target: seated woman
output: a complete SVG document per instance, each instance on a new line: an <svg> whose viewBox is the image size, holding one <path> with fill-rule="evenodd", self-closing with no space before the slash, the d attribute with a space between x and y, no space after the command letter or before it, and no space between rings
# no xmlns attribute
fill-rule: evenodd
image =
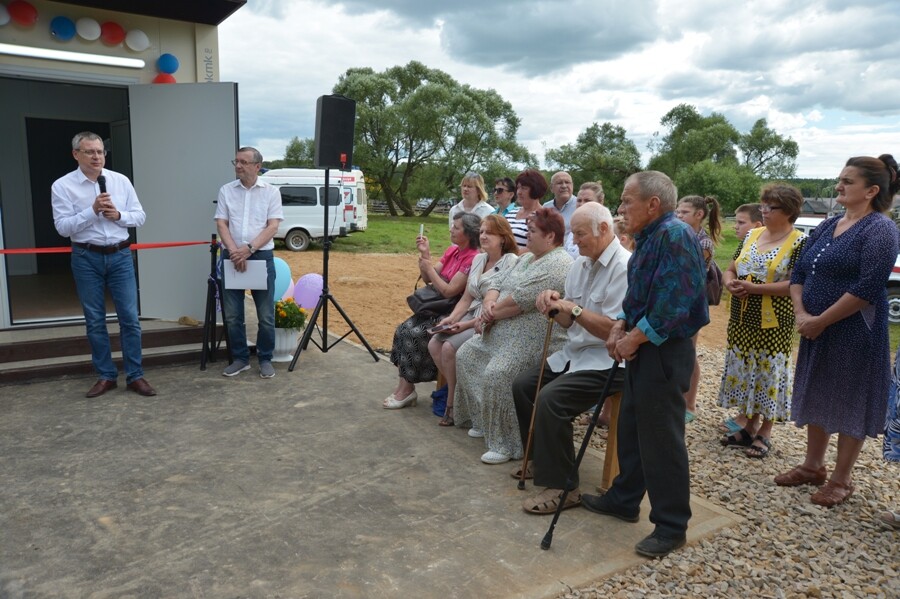
<svg viewBox="0 0 900 599"><path fill-rule="evenodd" d="M456 354L461 345L474 335L475 319L480 316L483 298L496 278L514 265L518 258L517 252L518 248L509 225L505 218L495 214L485 217L481 224L480 243L482 251L474 260L469 275L466 290L452 313L438 322L438 326L443 325L448 327L445 331L434 335L428 345L428 349L435 363L447 382L448 390L446 409L443 418L439 423L442 426L454 426L453 409L456 380Z"/></svg>
<svg viewBox="0 0 900 599"><path fill-rule="evenodd" d="M472 261L478 253L480 218L473 214L460 212L454 216L450 232L450 245L438 263L432 265L428 237L420 236L416 240L419 257L419 270L424 281L431 284L446 298L458 297L464 291ZM429 336L427 332L442 316L424 316L415 314L398 326L394 335L390 357L391 362L399 369L398 383L395 389L383 402L384 409L397 409L416 404L417 399L415 383L436 380L437 369L427 350Z"/></svg>
<svg viewBox="0 0 900 599"><path fill-rule="evenodd" d="M469 436L484 437L488 451L480 458L484 463L497 464L522 457L523 451L512 393L512 382L519 374L539 363L548 320L536 309L535 302L540 291L553 289L563 293L566 276L572 260L562 246L565 229L563 217L552 208L539 208L528 220L528 252L522 255L513 267L497 278L483 300L482 313L476 324L476 335L462 346L457 355L456 419L459 426L472 425ZM565 330L555 326L550 352L559 349L566 339Z"/></svg>

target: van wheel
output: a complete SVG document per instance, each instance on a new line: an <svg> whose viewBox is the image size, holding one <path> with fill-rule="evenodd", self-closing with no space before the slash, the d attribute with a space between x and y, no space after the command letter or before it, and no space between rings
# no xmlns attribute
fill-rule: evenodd
<svg viewBox="0 0 900 599"><path fill-rule="evenodd" d="M304 230L292 230L285 237L284 243L288 249L294 251L303 251L307 250L310 244L310 237Z"/></svg>
<svg viewBox="0 0 900 599"><path fill-rule="evenodd" d="M887 295L888 307L888 319L891 324L900 324L900 286L896 286L888 289Z"/></svg>

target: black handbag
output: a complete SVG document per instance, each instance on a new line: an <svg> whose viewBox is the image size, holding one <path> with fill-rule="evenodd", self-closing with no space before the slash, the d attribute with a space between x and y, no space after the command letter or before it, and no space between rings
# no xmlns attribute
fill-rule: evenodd
<svg viewBox="0 0 900 599"><path fill-rule="evenodd" d="M462 295L459 295L449 298L444 297L441 293L430 284L426 284L425 286L415 289L413 293L407 297L407 303L414 314L428 317L443 316L449 314L454 308Z"/></svg>

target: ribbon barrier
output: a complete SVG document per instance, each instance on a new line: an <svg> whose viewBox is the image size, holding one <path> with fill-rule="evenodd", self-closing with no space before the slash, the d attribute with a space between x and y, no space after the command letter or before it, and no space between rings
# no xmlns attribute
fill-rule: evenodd
<svg viewBox="0 0 900 599"><path fill-rule="evenodd" d="M33 254L42 254L71 253L71 246L63 247L35 248L22 248L0 249L0 255ZM129 249L133 250L154 249L176 247L198 245L209 245L210 241L185 241L181 242L138 243L130 244Z"/></svg>

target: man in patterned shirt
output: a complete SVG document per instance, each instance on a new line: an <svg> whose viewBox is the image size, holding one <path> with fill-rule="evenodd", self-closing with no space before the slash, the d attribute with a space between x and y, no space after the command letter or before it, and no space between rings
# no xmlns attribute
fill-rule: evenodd
<svg viewBox="0 0 900 599"><path fill-rule="evenodd" d="M655 525L655 531L635 546L636 553L648 557L662 557L685 544L687 525L691 516L688 456L684 437L685 393L689 388L695 357L691 336L710 321L705 293L705 263L696 236L690 228L674 216L678 191L667 175L654 171L646 171L630 176L623 190L619 210L628 231L635 236L636 247L628 266L628 290L623 303L623 309L606 342L613 359L627 361L624 388L618 427L620 473L607 493L601 496L582 495L583 505L591 511L631 522L638 522L640 504L646 491L651 503L650 521Z"/></svg>

